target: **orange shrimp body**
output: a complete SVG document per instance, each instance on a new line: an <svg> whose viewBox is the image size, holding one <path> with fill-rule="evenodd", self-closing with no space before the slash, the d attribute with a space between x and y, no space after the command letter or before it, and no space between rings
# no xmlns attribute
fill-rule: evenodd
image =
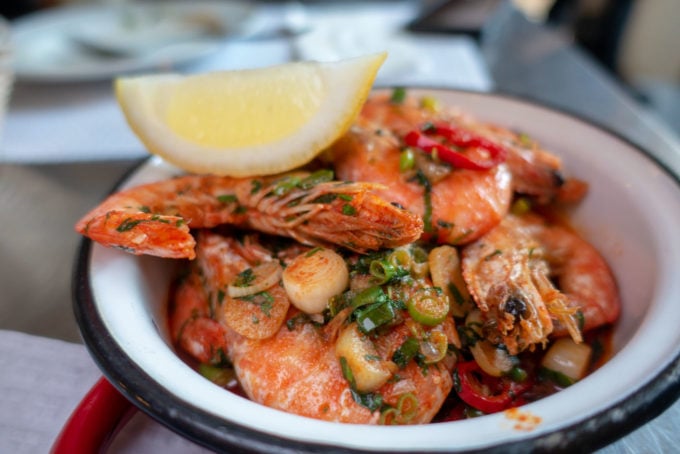
<svg viewBox="0 0 680 454"><path fill-rule="evenodd" d="M425 184L412 173L400 171L400 141L397 135L391 131L391 124L372 123L367 119L363 120L335 144L332 150L336 172L340 178L352 181L369 181L379 183L387 188L378 192L381 197L399 204L423 217L425 234L441 243L461 244L475 240L497 224L508 211L512 195L511 176L506 165L500 165L486 171L455 169L437 181L431 181ZM377 107L373 104L367 104L369 113ZM392 109L391 104L381 104L386 109ZM417 128L417 124L410 124L411 129ZM400 129L403 118L395 130Z"/></svg>
<svg viewBox="0 0 680 454"><path fill-rule="evenodd" d="M583 317L582 330L586 331L607 324L614 323L620 315L621 305L618 289L613 275L608 265L596 248L568 228L557 225L547 225L534 219L530 230L545 249L545 258L551 269L551 277L555 278L561 291L568 299L568 306L577 307ZM567 327L557 321L554 332L555 335L565 335L568 331Z"/></svg>
<svg viewBox="0 0 680 454"><path fill-rule="evenodd" d="M172 339L183 351L202 363L218 364L224 360L227 351L224 327L214 319L209 301L206 297L201 277L196 268L192 266L192 271L179 283L170 301L169 316L169 326Z"/></svg>
<svg viewBox="0 0 680 454"><path fill-rule="evenodd" d="M322 327L312 324L300 311L290 305L285 292L276 292L282 287L277 283L265 290L272 296L266 307L256 301L241 301L225 296L217 297L219 291L246 269L268 260L281 260L285 263L291 256L286 249L278 249L276 254L269 252L251 235L239 241L206 231L200 231L197 236L197 258L175 295L170 316L170 325L179 347L200 361L213 358L205 352L223 351L233 365L240 384L249 398L264 405L308 417L337 422L374 424L381 423L381 411L371 410L355 401L350 385L341 367L335 346L339 329L346 325L344 317ZM423 368L413 361L396 371L394 380L389 380L376 390L386 405L394 407L409 405L408 418L396 422L402 424L429 423L441 407L453 386L451 374L456 359L450 356ZM415 323L404 310L400 322L373 340L376 355L388 361L407 338L414 336ZM210 337L214 345L205 345L206 334L180 328L197 320L214 322L221 327L222 337ZM442 331L450 343L459 344L452 317L430 330ZM236 309L241 321L234 324L227 314ZM248 309L234 308L234 304L244 304ZM299 252L299 246L294 244L293 249ZM405 292L413 290L410 285Z"/></svg>
<svg viewBox="0 0 680 454"><path fill-rule="evenodd" d="M253 341L229 332L227 336L230 356L234 364L241 384L251 399L264 405L304 416L335 422L373 424L379 423L380 413L376 411L372 412L354 401L347 381L344 377L333 347L333 343L328 341L319 329L308 323L290 330L284 326L274 337L261 341ZM443 364L434 364L424 373L416 363L412 362L398 372L399 380L384 385L377 390L386 403L396 406L401 396L410 393L417 401L417 411L407 423L416 424L430 422L441 406L452 387L451 373ZM403 327L391 337L387 350L393 351L408 334Z"/></svg>
<svg viewBox="0 0 680 454"><path fill-rule="evenodd" d="M612 274L604 260L592 245L564 227L549 224L540 216L529 214L520 217L509 215L496 227L480 239L464 248L462 254L463 277L485 320L485 333L491 342L504 344L512 354L546 343L550 335L570 335L577 343L582 340L581 331L612 323L618 318L620 311L618 291ZM557 280L559 289L553 285L553 279Z"/></svg>
<svg viewBox="0 0 680 454"><path fill-rule="evenodd" d="M340 178L353 181L372 181L385 185L387 189L379 192L381 196L400 204L423 217L426 238L432 238L441 243L465 244L475 240L499 223L508 210L513 192L531 196L537 202L543 204L557 200L571 203L583 198L587 185L576 180L565 180L561 175L562 161L526 136L497 126L483 123L452 109L445 109L419 104L417 99L410 97L395 103L386 95L376 95L367 100L354 127L331 148L330 155ZM507 151L505 163L483 171L458 168L442 170L444 166L416 151L416 166L421 173L405 170L401 158L407 133L422 129L424 125L442 122L461 128L501 146ZM473 148L465 152L474 154L480 151Z"/></svg>
<svg viewBox="0 0 680 454"><path fill-rule="evenodd" d="M506 163L513 177L512 185L515 192L532 196L542 203L548 203L554 199L562 197L565 183L572 180L565 180L561 174L562 162L558 156L540 147L538 143L527 136L493 124L481 122L472 117L452 108L426 107L419 105L417 98L409 97L400 103L393 103L387 95L379 95L368 99L363 108L360 121L372 123L380 127L381 125L401 136L429 122L443 122L458 125L505 147L508 151Z"/></svg>
<svg viewBox="0 0 680 454"><path fill-rule="evenodd" d="M405 210L391 205L371 192L377 187L373 184L326 181L317 182L305 180L308 172L269 177L240 179L225 177L190 175L136 187L112 195L78 222L75 227L78 232L106 246L119 248L134 254L147 254L171 258L195 258L195 243L189 228L209 228L224 224L253 228L263 232L291 237L303 243L316 245L337 244L359 252L406 244L418 238L422 230L422 220Z"/></svg>

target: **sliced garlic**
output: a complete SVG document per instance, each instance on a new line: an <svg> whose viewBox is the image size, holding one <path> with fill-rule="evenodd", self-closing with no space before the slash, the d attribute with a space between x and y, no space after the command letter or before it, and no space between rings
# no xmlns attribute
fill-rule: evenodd
<svg viewBox="0 0 680 454"><path fill-rule="evenodd" d="M510 371L513 367L513 363L507 351L498 348L490 342L486 340L479 340L474 345L469 348L477 364L481 367L483 371L492 376L499 377Z"/></svg>
<svg viewBox="0 0 680 454"><path fill-rule="evenodd" d="M336 342L335 349L336 357L345 359L354 379L356 390L363 393L375 391L388 381L397 367L393 362L383 360L378 356L374 346L368 337L360 333L356 323L352 323L344 328L340 333Z"/></svg>
<svg viewBox="0 0 680 454"><path fill-rule="evenodd" d="M248 270L248 275L241 273L240 277L235 282L228 285L227 292L230 297L235 298L239 298L256 294L261 292L271 287L279 282L282 274L282 268L278 261L269 261Z"/></svg>
<svg viewBox="0 0 680 454"><path fill-rule="evenodd" d="M546 368L564 375L574 381L582 379L586 374L592 352L592 348L588 345L584 343L577 344L570 338L565 337L556 340L546 353L542 361L541 365Z"/></svg>
<svg viewBox="0 0 680 454"><path fill-rule="evenodd" d="M308 314L317 314L322 312L326 307L330 298L343 292L349 284L349 274L347 266L343 258L333 250L320 248L302 254L295 258L282 273L282 281L287 294L292 304L302 311Z"/></svg>
<svg viewBox="0 0 680 454"><path fill-rule="evenodd" d="M512 369L513 363L508 352L499 348L484 338L484 334L482 329L484 321L480 310L476 309L468 313L465 322L465 327L471 340L475 344L470 347L471 353L478 364L487 374L498 377L506 373Z"/></svg>
<svg viewBox="0 0 680 454"><path fill-rule="evenodd" d="M460 260L457 250L453 246L444 245L432 249L428 256L428 260L431 277L434 286L439 287L449 298L451 305L451 314L457 317L464 317L472 308L471 299L462 276Z"/></svg>
<svg viewBox="0 0 680 454"><path fill-rule="evenodd" d="M481 311L479 309L475 309L468 313L465 320L465 328L471 330L479 339L484 337L482 326L483 327L484 322Z"/></svg>

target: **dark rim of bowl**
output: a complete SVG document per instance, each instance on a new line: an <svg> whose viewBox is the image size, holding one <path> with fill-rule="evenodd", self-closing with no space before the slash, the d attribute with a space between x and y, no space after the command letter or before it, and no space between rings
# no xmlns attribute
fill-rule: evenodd
<svg viewBox="0 0 680 454"><path fill-rule="evenodd" d="M202 446L218 451L241 452L320 453L346 453L377 452L300 441L271 435L223 419L208 413L177 397L160 385L132 360L110 335L96 307L90 282L90 258L92 246L91 240L82 238L74 270L73 289L74 300L73 309L84 341L91 355L109 381L138 408L161 424ZM680 397L680 352L665 368L636 391L589 418L587 425L582 421L544 434L526 437L520 440L478 450L462 451L454 448L449 452L497 452L501 453L526 452L575 452L595 450L620 438L658 416ZM488 93L428 86L412 86L413 89L434 90L501 98L556 112L596 128L625 143L655 163L680 186L680 178L658 158L633 142L608 128L561 108L510 94L495 92ZM149 159L144 159L136 164L120 179L111 192L115 191Z"/></svg>

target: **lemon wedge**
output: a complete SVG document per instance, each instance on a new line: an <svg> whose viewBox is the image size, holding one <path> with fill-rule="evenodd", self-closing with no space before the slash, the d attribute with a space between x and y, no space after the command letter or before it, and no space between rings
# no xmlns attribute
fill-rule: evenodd
<svg viewBox="0 0 680 454"><path fill-rule="evenodd" d="M114 82L117 100L130 126L150 152L189 172L241 177L279 173L308 163L349 128L367 97L377 73L386 57L386 52L332 62L297 62L256 69L216 72L193 75L163 74L119 78Z"/></svg>

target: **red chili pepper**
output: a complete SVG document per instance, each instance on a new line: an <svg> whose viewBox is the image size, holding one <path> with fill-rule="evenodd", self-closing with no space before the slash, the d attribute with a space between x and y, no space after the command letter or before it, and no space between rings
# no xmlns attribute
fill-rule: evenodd
<svg viewBox="0 0 680 454"><path fill-rule="evenodd" d="M485 413L495 413L520 404L515 398L531 387L529 382L518 384L506 377L498 378L492 377L484 373L476 362L472 360L458 364L455 372L458 378L459 387L457 391L460 398L467 404Z"/></svg>
<svg viewBox="0 0 680 454"><path fill-rule="evenodd" d="M474 159L439 142L430 138L419 131L412 131L406 134L403 141L409 146L419 148L428 153L436 153L440 159L459 168L475 170L487 170L505 161L507 154L507 149L483 137L474 134L469 131L447 124L429 125L424 129L424 133L433 136L440 136L452 145L461 148L480 148L486 151L489 155L487 159Z"/></svg>

